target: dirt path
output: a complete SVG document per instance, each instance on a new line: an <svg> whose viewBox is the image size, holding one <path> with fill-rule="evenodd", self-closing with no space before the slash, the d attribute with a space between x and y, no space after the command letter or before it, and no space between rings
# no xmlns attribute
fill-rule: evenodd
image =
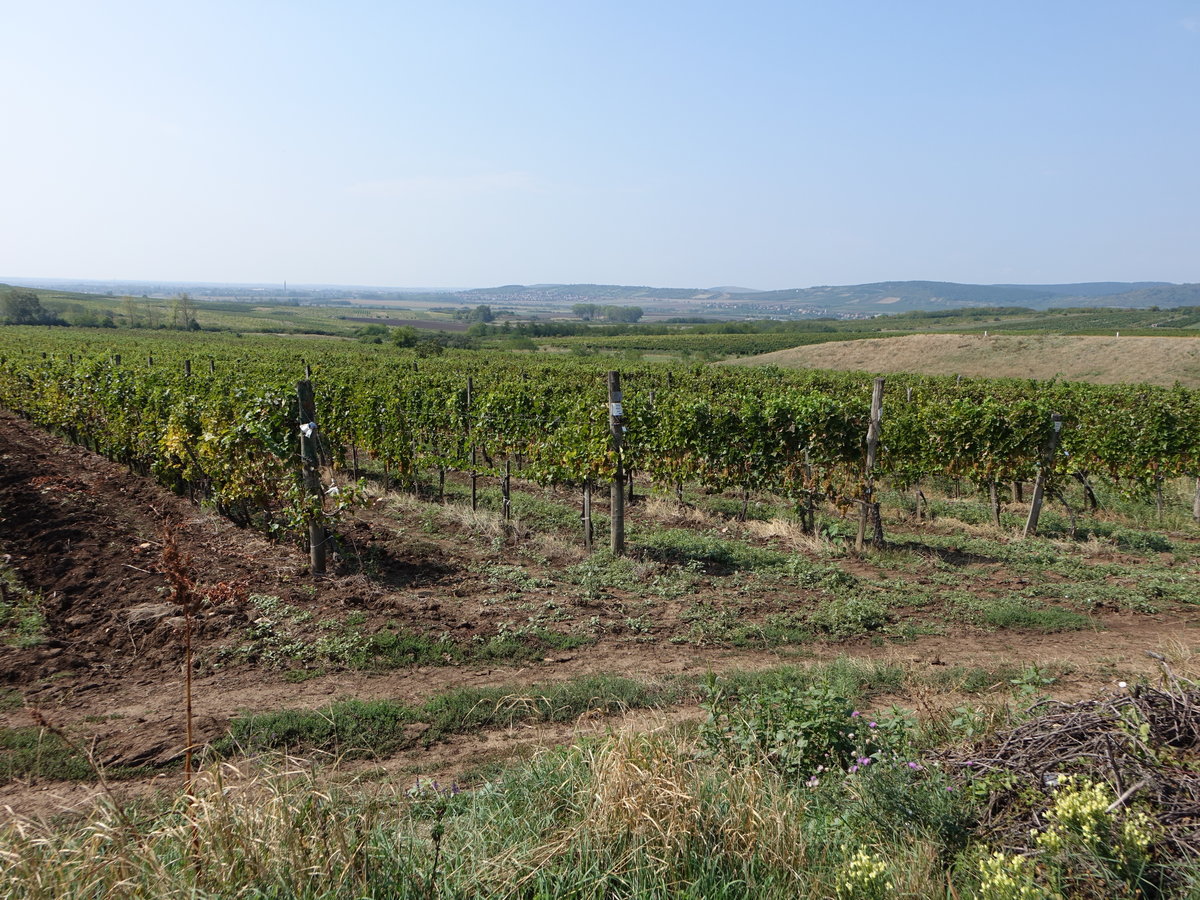
<svg viewBox="0 0 1200 900"><path fill-rule="evenodd" d="M182 677L177 612L168 605L157 556L163 527L170 523L204 583L236 583L252 593L270 594L309 612L384 607L403 622L433 616L453 624L476 578L436 543L410 550L408 558L389 557L380 580L360 574L316 579L306 575L303 553L244 531L100 457L64 443L9 414L0 411L0 552L25 586L44 597L47 641L32 649L0 649L0 690L21 699L0 712L0 727L28 726L32 719L19 703L39 706L51 720L101 747L104 765L155 764L178 758L183 746ZM663 641L647 644L616 636L524 666L474 665L412 668L377 674L343 671L292 684L281 672L242 661L196 679L195 706L200 740L218 738L238 712L318 707L338 698L421 700L457 687L511 685L515 689L592 674L625 675L643 680L816 661L847 655L894 661L913 669L1031 663L1069 667L1075 674L1060 685L1064 691L1085 693L1154 668L1143 652L1191 644L1200 617L1189 609L1154 615L1108 612L1096 615L1097 630L1057 634L983 633L965 628L904 643L843 642L767 651L738 651ZM411 751L384 765L389 771L453 771L464 763L519 747L573 739L573 726L543 726L462 736L428 750ZM29 810L90 795L84 786L12 783L0 787L0 807ZM198 627L198 647L211 648L247 626L247 611L222 609L204 616ZM654 715L676 717L697 714L693 707ZM121 788L136 793L161 782L150 781ZM610 727L611 721L586 721L586 729ZM365 520L356 526L364 534L374 526Z"/></svg>

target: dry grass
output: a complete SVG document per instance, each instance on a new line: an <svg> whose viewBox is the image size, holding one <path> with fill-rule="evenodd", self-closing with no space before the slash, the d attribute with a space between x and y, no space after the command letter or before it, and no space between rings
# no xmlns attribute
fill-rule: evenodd
<svg viewBox="0 0 1200 900"><path fill-rule="evenodd" d="M618 872L646 861L666 872L697 851L697 837L704 834L720 845L707 848L710 853L737 858L756 856L798 877L809 861L804 828L805 797L785 790L779 776L768 767L732 767L720 770L720 791L715 790L712 766L699 763L693 748L676 734L625 732L606 741L581 747L585 765L580 770L577 759L564 763L563 779L574 789L581 814L573 825L552 835L540 846L497 861L500 866L524 871L523 883L551 861L594 847L610 848L609 865Z"/></svg>
<svg viewBox="0 0 1200 900"><path fill-rule="evenodd" d="M703 529L725 524L725 519L693 506L681 504L675 499L656 495L645 498L641 504L641 511L644 516L665 527L691 527Z"/></svg>
<svg viewBox="0 0 1200 900"><path fill-rule="evenodd" d="M1145 383L1169 386L1178 382L1189 387L1200 387L1200 340L1170 337L1140 337L1046 336L930 334L818 344L733 360L730 365L774 365L786 368L815 368L893 373L898 372L975 377L1060 378L1097 383Z"/></svg>
<svg viewBox="0 0 1200 900"><path fill-rule="evenodd" d="M799 522L778 518L767 521L748 520L743 526L746 533L753 537L775 541L791 552L822 556L833 556L839 554L839 548L826 537L818 534L805 534Z"/></svg>

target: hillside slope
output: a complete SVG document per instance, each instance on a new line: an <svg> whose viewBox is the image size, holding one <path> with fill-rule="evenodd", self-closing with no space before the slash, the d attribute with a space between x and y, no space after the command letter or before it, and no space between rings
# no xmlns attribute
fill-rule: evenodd
<svg viewBox="0 0 1200 900"><path fill-rule="evenodd" d="M789 368L812 368L994 377L1060 378L1098 383L1146 383L1172 386L1176 381L1190 387L1200 387L1200 339L1169 337L1126 337L927 334L810 345L729 361L730 365L773 365Z"/></svg>

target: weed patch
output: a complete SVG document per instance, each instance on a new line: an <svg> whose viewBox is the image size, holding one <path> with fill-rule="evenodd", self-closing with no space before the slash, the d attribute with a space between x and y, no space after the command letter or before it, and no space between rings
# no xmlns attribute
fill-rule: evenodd
<svg viewBox="0 0 1200 900"><path fill-rule="evenodd" d="M384 755L407 747L432 743L448 735L521 723L570 721L593 710L606 714L625 709L656 707L673 702L681 696L678 690L610 676L596 676L550 685L535 685L516 693L510 688L465 689L432 699L423 705L411 706L389 701L344 701L313 711L290 710L246 716L232 721L228 737L214 745L214 751L226 755L233 752L275 749L294 751L316 750L349 757Z"/></svg>

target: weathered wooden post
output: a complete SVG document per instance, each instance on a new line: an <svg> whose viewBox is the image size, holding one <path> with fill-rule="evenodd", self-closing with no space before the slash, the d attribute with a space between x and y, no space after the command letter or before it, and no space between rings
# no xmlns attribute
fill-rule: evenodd
<svg viewBox="0 0 1200 900"><path fill-rule="evenodd" d="M511 518L511 459L505 459L504 473L502 481L502 504L503 518L507 523Z"/></svg>
<svg viewBox="0 0 1200 900"><path fill-rule="evenodd" d="M874 501L874 473L880 430L882 411L882 399L885 380L880 376L874 380L869 422L866 440L866 454L858 533L856 539L856 550L860 552L865 548L866 532L869 519L873 518L874 524L873 544L882 544L882 524L878 506Z"/></svg>
<svg viewBox="0 0 1200 900"><path fill-rule="evenodd" d="M307 516L309 521L308 531L311 567L313 574L324 574L326 570L326 533L317 511L324 503L319 472L315 402L311 382L306 379L297 383L300 419L302 477L306 495L311 506Z"/></svg>
<svg viewBox="0 0 1200 900"><path fill-rule="evenodd" d="M1060 414L1054 412L1051 417L1052 430L1042 454L1042 459L1035 482L1028 518L1023 533L1023 539L1036 534L1041 509L1044 497L1045 485L1053 466L1055 453L1062 427L1062 418Z"/></svg>
<svg viewBox="0 0 1200 900"><path fill-rule="evenodd" d="M622 461L622 446L624 433L622 395L619 372L611 370L608 374L608 393L609 421L615 460L615 470L610 492L610 550L614 556L621 556L624 552L624 500L624 475Z"/></svg>
<svg viewBox="0 0 1200 900"><path fill-rule="evenodd" d="M593 538L594 534L593 530L592 509L592 483L590 477L585 479L583 489L583 501L582 516L584 543L585 548L589 550L593 549Z"/></svg>
<svg viewBox="0 0 1200 900"><path fill-rule="evenodd" d="M477 473L476 469L477 449L473 441L470 446L470 500L472 512L477 510ZM471 437L471 418L473 406L473 378L468 376L466 387L467 420L466 425L468 436Z"/></svg>

